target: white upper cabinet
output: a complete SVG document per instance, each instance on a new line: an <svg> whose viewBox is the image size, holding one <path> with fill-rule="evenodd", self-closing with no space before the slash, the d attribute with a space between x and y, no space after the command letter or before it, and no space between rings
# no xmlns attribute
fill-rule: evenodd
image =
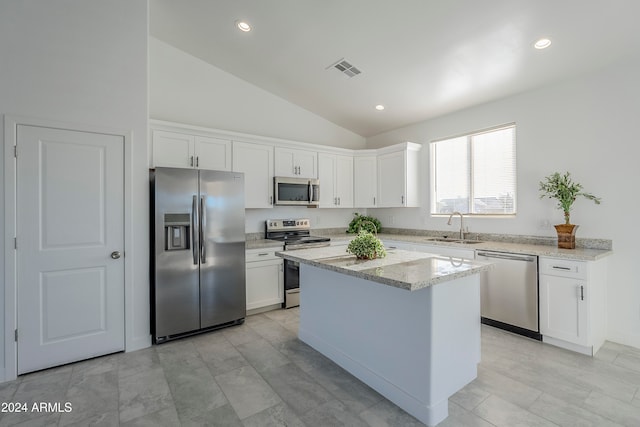
<svg viewBox="0 0 640 427"><path fill-rule="evenodd" d="M317 152L305 150L280 147L275 147L275 176L302 178L310 178L314 179L318 178L317 165Z"/></svg>
<svg viewBox="0 0 640 427"><path fill-rule="evenodd" d="M194 168L227 171L231 170L231 141L212 137L160 130L152 130L153 156L152 167Z"/></svg>
<svg viewBox="0 0 640 427"><path fill-rule="evenodd" d="M230 171L232 167L232 146L231 141L211 137L195 136L195 167L202 169L218 170L223 171Z"/></svg>
<svg viewBox="0 0 640 427"><path fill-rule="evenodd" d="M274 162L273 155L274 149L272 145L267 145L234 141L233 144L233 171L245 173L245 208L271 208L273 205L273 190Z"/></svg>
<svg viewBox="0 0 640 427"><path fill-rule="evenodd" d="M378 202L376 207L419 207L419 158L421 146L418 144L408 143L398 144L398 145L385 148L383 153L378 155L377 164Z"/></svg>
<svg viewBox="0 0 640 427"><path fill-rule="evenodd" d="M350 156L319 152L318 155L318 177L320 181L320 200L319 207L326 208L353 208L353 158Z"/></svg>
<svg viewBox="0 0 640 427"><path fill-rule="evenodd" d="M157 130L153 130L152 133L153 154L152 167L161 166L169 167L186 168L194 167L191 164L194 154L195 146L195 136Z"/></svg>
<svg viewBox="0 0 640 427"><path fill-rule="evenodd" d="M357 208L370 208L377 207L377 158L374 154L369 156L356 156L353 158L354 166L354 206Z"/></svg>

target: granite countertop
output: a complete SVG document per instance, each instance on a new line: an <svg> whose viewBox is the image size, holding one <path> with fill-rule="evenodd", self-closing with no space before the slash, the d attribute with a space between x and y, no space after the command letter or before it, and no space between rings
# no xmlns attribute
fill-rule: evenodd
<svg viewBox="0 0 640 427"><path fill-rule="evenodd" d="M355 256L347 254L343 246L330 246L317 248L278 252L277 255L287 259L383 284L411 291L417 290L430 286L479 273L488 270L492 264L477 261L454 259L433 254L400 250L393 250L387 251L387 257L371 260L358 260Z"/></svg>
<svg viewBox="0 0 640 427"><path fill-rule="evenodd" d="M257 249L273 248L275 249L282 250L283 242L274 240L266 239L252 239L250 240L246 240L245 247L246 250Z"/></svg>
<svg viewBox="0 0 640 427"><path fill-rule="evenodd" d="M482 240L482 243L461 243L436 241L434 236L428 236L401 234L381 233L377 236L382 240L390 240L411 243L460 248L473 250L477 249L504 252L526 254L582 261L594 261L612 254L612 250L602 249L579 248L573 249L561 249L556 246L538 244ZM313 232L314 235L330 237L334 242L341 241L349 241L356 236L352 234L343 233L323 232Z"/></svg>

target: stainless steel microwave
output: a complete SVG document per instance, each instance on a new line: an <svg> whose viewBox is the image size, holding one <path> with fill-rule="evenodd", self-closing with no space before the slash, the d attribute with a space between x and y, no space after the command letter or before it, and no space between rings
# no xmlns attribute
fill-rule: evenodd
<svg viewBox="0 0 640 427"><path fill-rule="evenodd" d="M304 206L317 207L319 202L319 179L294 178L286 177L274 177L274 187L275 205L283 205Z"/></svg>

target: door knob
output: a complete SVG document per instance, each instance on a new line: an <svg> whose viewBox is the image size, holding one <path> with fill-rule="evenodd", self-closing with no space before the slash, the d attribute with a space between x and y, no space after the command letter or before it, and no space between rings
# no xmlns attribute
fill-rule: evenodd
<svg viewBox="0 0 640 427"><path fill-rule="evenodd" d="M119 259L121 257L121 253L119 251L115 251L113 252L112 252L110 256L111 256L112 259Z"/></svg>

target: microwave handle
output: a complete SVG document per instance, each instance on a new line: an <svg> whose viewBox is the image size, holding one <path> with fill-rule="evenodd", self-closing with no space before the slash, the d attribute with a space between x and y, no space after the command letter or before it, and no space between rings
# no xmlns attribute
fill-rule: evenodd
<svg viewBox="0 0 640 427"><path fill-rule="evenodd" d="M309 202L312 203L313 201L313 187L311 182L310 180L308 186L309 198Z"/></svg>

